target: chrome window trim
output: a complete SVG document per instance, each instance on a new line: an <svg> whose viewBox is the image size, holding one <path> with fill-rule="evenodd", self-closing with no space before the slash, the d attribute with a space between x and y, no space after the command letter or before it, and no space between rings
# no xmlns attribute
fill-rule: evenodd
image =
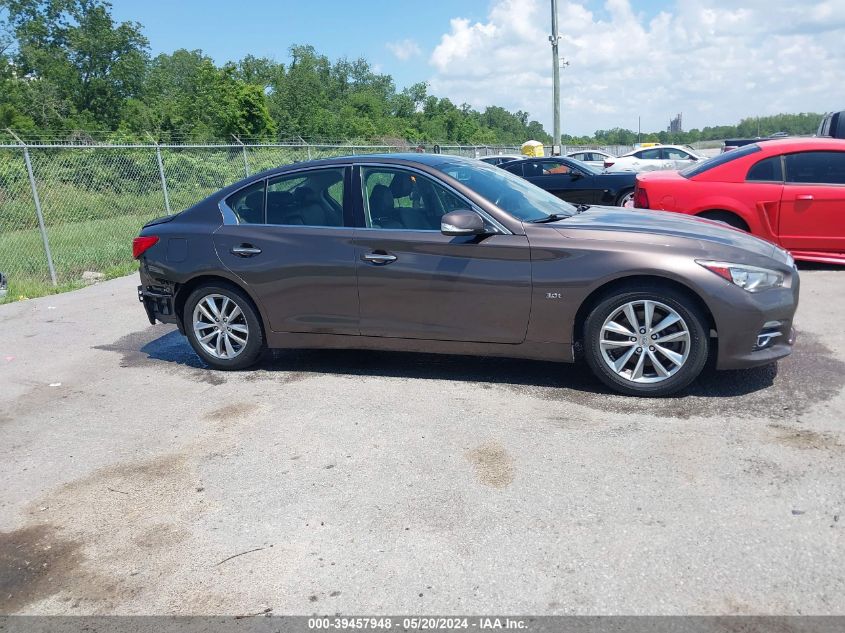
<svg viewBox="0 0 845 633"><path fill-rule="evenodd" d="M314 171L326 169L345 169L354 165L350 162L316 166L305 166L272 175L268 175L260 179L254 180L233 191L218 202L218 207L223 216L223 224L262 227L272 226L314 228L351 229L355 228L344 225L338 226L273 224L263 223L243 223L239 222L237 214L227 205L226 200L245 189L263 181L265 198L265 220L266 218L266 204L269 180L308 171Z"/></svg>
<svg viewBox="0 0 845 633"><path fill-rule="evenodd" d="M499 222L480 207L447 183L420 169L402 164L366 162L368 163L358 163L359 168L378 167L412 171L435 182L463 201L467 203L469 209L479 214L484 220L489 222L500 234L513 235L513 232ZM357 227L364 230L418 232L427 232L440 233L440 229L388 229L376 227ZM368 205L365 180L362 175L361 180L363 204ZM368 209L364 208L365 216Z"/></svg>

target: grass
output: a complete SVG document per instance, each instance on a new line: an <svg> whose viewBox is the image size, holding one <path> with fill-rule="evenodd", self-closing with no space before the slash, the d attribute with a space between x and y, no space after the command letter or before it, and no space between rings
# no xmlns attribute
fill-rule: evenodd
<svg viewBox="0 0 845 633"><path fill-rule="evenodd" d="M48 228L48 234L59 284L56 288L51 283L40 233L36 228L0 234L0 269L8 278L8 293L3 302L7 302L53 294L83 287L82 274L86 271L100 272L108 279L126 275L137 269L137 264L131 255L131 242L145 222L150 220L156 214L130 215L65 224Z"/></svg>

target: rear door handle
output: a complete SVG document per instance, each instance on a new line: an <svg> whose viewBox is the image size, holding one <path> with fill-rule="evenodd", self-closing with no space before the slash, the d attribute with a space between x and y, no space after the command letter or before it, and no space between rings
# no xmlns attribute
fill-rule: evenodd
<svg viewBox="0 0 845 633"><path fill-rule="evenodd" d="M387 253L380 253L372 252L374 253L369 253L362 256L362 260L368 261L375 264L382 265L388 264L396 261L397 257L393 255L385 254Z"/></svg>
<svg viewBox="0 0 845 633"><path fill-rule="evenodd" d="M259 254L262 252L260 248L253 247L252 245L246 244L242 244L232 248L230 252L235 255L241 257L251 257Z"/></svg>
<svg viewBox="0 0 845 633"><path fill-rule="evenodd" d="M796 195L796 199L799 200L807 201L815 199L813 198L815 197L811 194L798 194L800 195Z"/></svg>

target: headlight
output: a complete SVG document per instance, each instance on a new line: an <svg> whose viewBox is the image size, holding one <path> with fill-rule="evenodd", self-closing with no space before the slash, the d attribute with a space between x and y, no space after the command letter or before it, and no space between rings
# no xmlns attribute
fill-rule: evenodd
<svg viewBox="0 0 845 633"><path fill-rule="evenodd" d="M740 287L750 292L757 292L773 288L783 287L785 279L784 274L778 271L741 264L723 262L696 260L698 264Z"/></svg>

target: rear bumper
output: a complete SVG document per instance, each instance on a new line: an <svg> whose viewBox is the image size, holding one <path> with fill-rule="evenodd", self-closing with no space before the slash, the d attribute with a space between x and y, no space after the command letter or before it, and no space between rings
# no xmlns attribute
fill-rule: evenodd
<svg viewBox="0 0 845 633"><path fill-rule="evenodd" d="M147 316L151 324L155 324L157 320L164 323L178 323L175 313L174 308L173 294L166 288L146 286L141 285L137 287L138 297L144 308Z"/></svg>

